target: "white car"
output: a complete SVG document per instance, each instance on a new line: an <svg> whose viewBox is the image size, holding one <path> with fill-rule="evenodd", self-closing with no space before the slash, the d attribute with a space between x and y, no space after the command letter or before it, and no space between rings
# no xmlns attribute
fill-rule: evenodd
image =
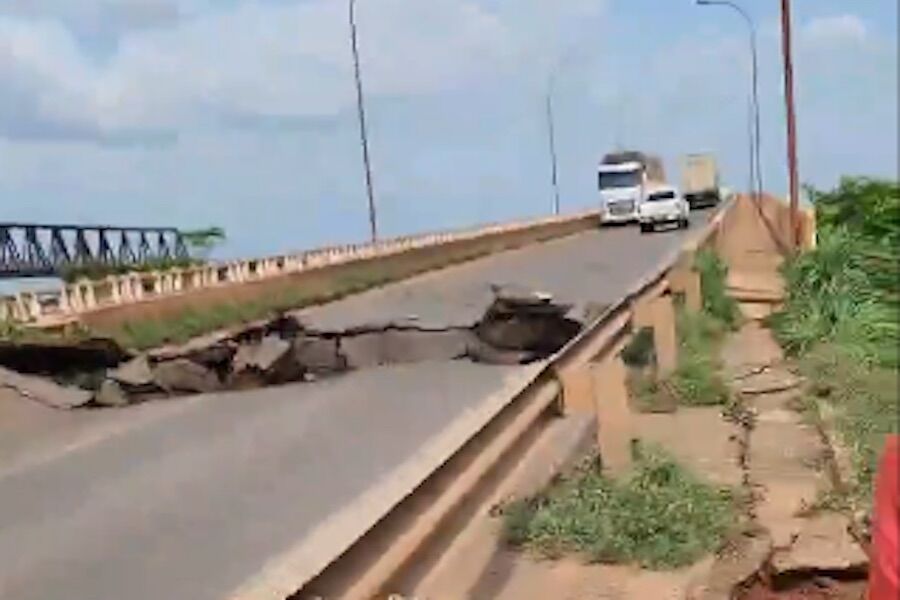
<svg viewBox="0 0 900 600"><path fill-rule="evenodd" d="M658 225L667 224L673 224L680 228L687 228L690 222L689 220L690 208L688 203L676 188L668 186L656 186L648 191L644 201L640 205L638 211L638 219L641 231L645 233L653 231Z"/></svg>

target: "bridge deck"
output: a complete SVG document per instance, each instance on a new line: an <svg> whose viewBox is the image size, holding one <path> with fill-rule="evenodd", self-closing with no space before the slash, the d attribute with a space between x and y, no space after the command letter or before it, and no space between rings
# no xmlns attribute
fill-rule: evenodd
<svg viewBox="0 0 900 600"><path fill-rule="evenodd" d="M0 445L0 596L25 600L94 600L103 598L213 600L275 582L289 587L333 557L363 528L370 525L428 474L530 379L539 367L491 367L452 362L362 371L329 381L246 392L209 395L141 406L117 412L32 414L25 421L41 438L19 428L14 442ZM490 300L490 283L517 283L546 290L581 309L590 302L614 302L681 242L682 232L641 236L634 228L590 232L489 257L303 312L316 326L337 328L416 315L419 322L437 325L472 324ZM6 436L4 401L0 400L0 436ZM6 399L6 411L20 401Z"/></svg>

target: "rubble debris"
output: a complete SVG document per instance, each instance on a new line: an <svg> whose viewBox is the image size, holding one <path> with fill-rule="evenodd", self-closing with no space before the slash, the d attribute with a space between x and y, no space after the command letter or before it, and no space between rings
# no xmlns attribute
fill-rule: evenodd
<svg viewBox="0 0 900 600"><path fill-rule="evenodd" d="M865 573L869 565L868 557L850 533L848 519L839 513L820 513L804 523L798 535L789 548L776 551L771 560L772 571L777 575L793 572L832 572L845 571Z"/></svg>
<svg viewBox="0 0 900 600"><path fill-rule="evenodd" d="M65 409L73 409L88 405L92 401L92 392L78 388L61 386L48 379L31 375L27 375L0 367L0 387L9 388L28 398L54 408Z"/></svg>
<svg viewBox="0 0 900 600"><path fill-rule="evenodd" d="M107 379L101 384L100 388L93 398L93 403L100 407L123 407L131 404L131 400L129 396L118 382L112 379Z"/></svg>
<svg viewBox="0 0 900 600"><path fill-rule="evenodd" d="M581 324L564 316L571 310L571 306L553 303L550 295L535 293L519 293L506 289L495 289L495 299L486 312L484 318L474 327L474 332L481 341L500 350L529 351L544 357L552 355L560 349L582 329Z"/></svg>
<svg viewBox="0 0 900 600"><path fill-rule="evenodd" d="M154 377L148 360L145 355L139 355L107 373L107 377L114 382L133 388L141 388L153 385Z"/></svg>
<svg viewBox="0 0 900 600"><path fill-rule="evenodd" d="M339 352L339 337L318 337L305 335L294 339L292 346L292 352L297 363L303 366L305 374L326 375L346 371L348 367L347 358Z"/></svg>
<svg viewBox="0 0 900 600"><path fill-rule="evenodd" d="M218 391L222 386L216 374L203 366L186 359L177 359L169 361L161 362L153 367L153 379L155 384L164 391L171 393L183 392L192 393L200 393Z"/></svg>
<svg viewBox="0 0 900 600"><path fill-rule="evenodd" d="M409 322L368 325L337 331L312 331L291 315L280 315L269 321L255 322L232 334L208 337L203 344L195 341L181 347L131 357L116 346L97 341L67 352L91 356L91 361L82 357L75 365L88 368L65 374L65 380L77 381L91 391L71 390L46 381L51 402L67 408L91 403L96 406L123 406L155 398L232 389L251 389L269 385L307 381L356 369L429 361L472 360L483 364L506 365L524 364L549 357L560 349L581 330L582 324L566 316L572 307L555 303L549 294L503 286L494 286L495 299L478 323L470 327L423 328ZM61 377L55 354L42 373ZM9 351L8 356L17 357L16 365L37 349L27 348L19 354Z"/></svg>

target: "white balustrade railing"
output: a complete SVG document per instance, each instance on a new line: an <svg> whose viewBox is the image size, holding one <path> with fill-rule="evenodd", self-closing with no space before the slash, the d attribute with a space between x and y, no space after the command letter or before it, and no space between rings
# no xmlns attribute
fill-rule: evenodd
<svg viewBox="0 0 900 600"><path fill-rule="evenodd" d="M76 318L80 314L108 307L182 294L201 289L239 284L348 263L354 261L375 259L424 248L581 220L598 214L592 211L577 214L497 224L457 231L404 236L372 243L350 244L269 257L206 263L192 267L150 272L133 272L96 279L83 279L51 289L20 292L14 295L0 296L0 321L41 325Z"/></svg>

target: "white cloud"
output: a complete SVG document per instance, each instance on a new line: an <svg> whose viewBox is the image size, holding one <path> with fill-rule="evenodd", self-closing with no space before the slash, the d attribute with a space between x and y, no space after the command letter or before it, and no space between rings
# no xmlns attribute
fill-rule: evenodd
<svg viewBox="0 0 900 600"><path fill-rule="evenodd" d="M850 14L813 18L801 29L801 41L812 46L829 46L837 44L856 43L864 43L868 35L868 30L866 24L860 17Z"/></svg>
<svg viewBox="0 0 900 600"><path fill-rule="evenodd" d="M243 3L226 10L208 11L160 27L122 32L112 56L99 60L90 55L64 21L45 19L53 12L49 2L31 18L0 17L0 78L20 101L0 103L0 132L18 128L18 136L51 136L57 128L61 137L107 137L145 131L171 131L212 121L256 117L317 117L338 115L352 100L346 4L327 0L317 0L291 4ZM427 4L408 0L369 0L359 5L359 21L366 87L371 95L431 94L454 88L475 79L492 76L514 64L517 43L499 17L470 0L430 0ZM182 10L171 0L129 0L118 8L145 11ZM100 15L113 3L96 1L85 6L83 14Z"/></svg>

